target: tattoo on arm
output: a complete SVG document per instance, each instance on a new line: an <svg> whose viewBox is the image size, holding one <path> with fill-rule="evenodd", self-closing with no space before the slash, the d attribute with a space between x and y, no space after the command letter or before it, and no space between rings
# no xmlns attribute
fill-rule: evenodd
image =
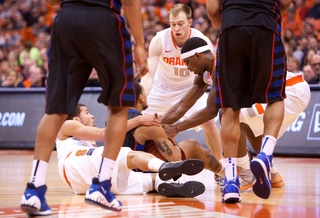
<svg viewBox="0 0 320 218"><path fill-rule="evenodd" d="M167 142L165 141L159 142L161 141L155 141L155 143L159 151L169 156L172 156L173 153L169 146Z"/></svg>
<svg viewBox="0 0 320 218"><path fill-rule="evenodd" d="M209 167L212 171L216 172L220 171L217 169L219 169L220 163L217 159L208 152L206 156L206 159L207 157L209 163Z"/></svg>

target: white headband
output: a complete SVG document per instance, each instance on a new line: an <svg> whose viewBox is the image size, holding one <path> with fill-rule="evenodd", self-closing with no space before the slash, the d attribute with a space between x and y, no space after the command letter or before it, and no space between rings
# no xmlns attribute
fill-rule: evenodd
<svg viewBox="0 0 320 218"><path fill-rule="evenodd" d="M194 53L201 53L205 51L210 50L209 46L207 45L203 46L202 46L189 51L181 54L181 58L184 59L185 59L194 55L196 54Z"/></svg>

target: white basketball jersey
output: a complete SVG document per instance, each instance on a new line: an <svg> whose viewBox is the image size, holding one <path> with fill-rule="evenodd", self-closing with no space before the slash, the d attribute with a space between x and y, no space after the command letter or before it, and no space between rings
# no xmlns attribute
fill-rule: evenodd
<svg viewBox="0 0 320 218"><path fill-rule="evenodd" d="M187 88L190 88L193 83L195 76L195 74L187 69L187 66L181 58L181 48L177 47L177 46L174 42L170 27L166 29L161 31L156 34L161 38L162 48L162 53L160 56L158 65L156 70L154 79L154 83L159 83L164 86L174 90L179 90ZM190 38L193 37L199 37L204 39L208 42L211 49L213 52L213 46L209 39L202 33L196 29L191 28Z"/></svg>
<svg viewBox="0 0 320 218"><path fill-rule="evenodd" d="M81 140L74 137L70 137L70 138L63 140L56 139L56 145L58 161L62 160L63 161L69 153L76 150L83 149L95 148L95 143L93 140L92 142L90 141Z"/></svg>

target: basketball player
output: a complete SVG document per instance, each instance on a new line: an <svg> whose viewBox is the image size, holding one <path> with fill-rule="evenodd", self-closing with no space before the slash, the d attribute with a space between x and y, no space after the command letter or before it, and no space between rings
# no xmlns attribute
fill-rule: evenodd
<svg viewBox="0 0 320 218"><path fill-rule="evenodd" d="M310 88L307 82L303 78L302 73L294 73L287 71L286 80L286 99L284 99L284 109L285 109L283 122L282 122L277 139L281 137L290 126L305 109L308 105L311 97L310 92ZM241 109L240 116L241 129L244 130L245 134L248 138L250 143L257 154L261 149L261 145L263 134L263 115L265 111L266 104L254 104L251 108L247 108ZM285 184L281 176L278 172L273 161L271 161L271 166L270 170L271 176L271 184L272 188L282 188ZM245 173L245 169L249 169L248 159L242 158L237 158L237 166ZM245 150L242 148L246 146L246 138L242 136L239 142L239 151ZM240 190L245 190L250 188L250 184L248 187L240 186Z"/></svg>
<svg viewBox="0 0 320 218"><path fill-rule="evenodd" d="M264 115L264 129L261 149L257 156L250 163L250 168L256 179L252 189L259 198L268 199L271 193L271 182L270 171L273 154L284 116L285 83L287 67L285 50L281 36L281 26L282 16L290 6L293 0L268 0L258 1L244 0L240 1L234 0L212 0L206 2L206 10L211 21L221 32L218 45L216 66L217 83L219 92L216 97L216 104L224 110L221 120L221 137L224 154L225 176L225 185L221 201L228 203L236 203L241 201L239 189L239 179L237 173L237 157L239 140L241 135L239 117L240 109L250 107L256 103L268 103Z"/></svg>
<svg viewBox="0 0 320 218"><path fill-rule="evenodd" d="M135 128L134 128L127 133L125 141L124 146L130 147L132 150L149 151L157 151L152 153L157 157L163 160L170 161L187 160L185 159L193 158L202 160L204 163L204 168L209 170L223 178L224 174L224 169L220 162L206 149L201 146L197 141L191 139L182 141L177 144L173 139L168 138L163 128L158 126L152 126L146 127L141 125ZM135 108L129 108L129 119L131 119L142 114L140 112L148 106L146 93L143 87L138 83L140 82L135 81L134 84L136 91L137 104Z"/></svg>
<svg viewBox="0 0 320 218"><path fill-rule="evenodd" d="M194 71L195 74L198 74L198 78L199 87L197 92L195 86L189 93L188 91L179 104L170 109L167 114L163 115L163 119L167 117L175 119L175 113L179 114L187 111L190 106L189 102L193 102L204 83L209 80L203 78L208 72L213 72L214 68L213 64L215 57L207 46L206 42L200 38L193 38L186 41L182 49L182 56L189 69ZM308 105L310 98L310 89L307 83L302 78L301 74L294 74L290 72L287 72L287 76L286 89L287 97L284 101L285 107L285 115L282 126L281 126L278 138L282 136L285 131L295 120L299 115ZM246 132L250 142L258 154L258 152L261 146L261 140L263 128L263 116L265 105L256 105L249 109L242 109L240 115L240 121L247 125ZM206 107L189 118L171 125L167 125L164 127L169 137L173 137L179 132L197 125L202 122L216 116L217 112L215 101L216 90L213 82L208 84L213 84L213 86L210 91ZM244 191L251 187L254 180L253 176L249 169L249 158L245 148L246 144L245 137L240 139L239 151L237 161L237 165L242 168L240 175L240 189ZM272 162L271 169L271 183L272 187L281 187L285 185L280 175ZM242 172L244 168L246 172Z"/></svg>
<svg viewBox="0 0 320 218"><path fill-rule="evenodd" d="M107 105L108 123L105 129L104 151L102 155L98 174L92 179L93 183L85 197L87 202L103 208L115 211L121 211L122 203L118 201L110 190L111 182L111 174L126 133L128 108L135 105L134 92L132 85L134 78L134 62L139 68L139 75L142 76L148 72L147 59L145 48L141 14L141 1L117 0L94 1L90 0L46 0L52 4L61 8L55 17L51 33L49 55L49 68L50 76L48 77L45 113L38 124L35 142L35 150L30 179L21 200L21 209L29 215L51 215L51 210L47 203L45 196L47 189L45 181L48 164L58 132L69 114L73 113L93 68L97 70L99 80L102 90L97 102ZM135 40L135 45L133 49L131 39ZM130 26L130 32L126 26Z"/></svg>
<svg viewBox="0 0 320 218"><path fill-rule="evenodd" d="M189 181L183 184L172 183L160 184L164 182L160 179L167 180L181 173L192 175L202 171L204 165L202 161L197 159L191 159L183 161L171 162L166 163L149 153L138 151L133 151L128 147L122 147L116 161L116 166L113 171L112 176L112 185L111 189L114 194L140 194L159 189L160 194L178 197L194 197L203 193L205 189L202 183L194 181ZM78 103L74 116L63 124L59 132L56 142L59 174L62 180L77 194L84 194L88 189L91 183L91 178L98 173L98 163L100 160L103 150L103 146L97 148L95 140L103 141L104 135L104 128L98 128L94 126L94 116L90 114L86 106ZM157 125L160 123L155 121L153 116L149 115L143 115L143 123L140 122L142 116L128 120L128 127L134 127L141 124L147 126ZM154 173L144 173L132 171L135 167L146 171L159 172L159 176Z"/></svg>
<svg viewBox="0 0 320 218"><path fill-rule="evenodd" d="M190 7L184 4L179 3L170 8L169 15L170 27L159 32L152 38L149 48L149 60L148 58L149 73L141 79L141 83L146 90L148 97L148 107L143 113L155 114L156 113L160 116L167 112L169 108L179 102L183 96L192 86L195 76L192 72L190 72L180 56L181 49L187 39L194 37L200 37L206 40L212 52L213 52L213 46L210 40L199 31L197 29L191 28L192 22L192 11ZM216 125L213 119L200 124L204 131L207 145L214 157L222 161L222 154L219 130ZM197 101L184 115L184 117L188 117L205 106L207 99L207 94L203 92L202 96ZM161 120L165 123L172 124L173 120Z"/></svg>

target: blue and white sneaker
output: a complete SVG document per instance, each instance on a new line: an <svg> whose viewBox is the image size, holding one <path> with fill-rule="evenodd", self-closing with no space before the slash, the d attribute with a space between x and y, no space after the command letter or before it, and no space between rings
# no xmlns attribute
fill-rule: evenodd
<svg viewBox="0 0 320 218"><path fill-rule="evenodd" d="M272 156L267 156L264 152L260 152L256 158L251 161L250 166L252 172L256 179L256 181L253 185L253 190L256 195L261 198L265 199L269 198L271 191L271 179L270 168L271 164Z"/></svg>
<svg viewBox="0 0 320 218"><path fill-rule="evenodd" d="M240 187L238 176L237 176L236 180L229 180L228 182L225 176L224 183L225 184L223 188L222 202L225 203L236 203L241 201L240 194L239 185Z"/></svg>
<svg viewBox="0 0 320 218"><path fill-rule="evenodd" d="M45 194L47 190L47 186L45 185L36 188L33 183L27 183L27 186L23 196L22 195L21 204L21 209L25 212L30 216L34 216L39 215L43 216L47 215L51 215L51 210L49 206L48 206L45 198Z"/></svg>
<svg viewBox="0 0 320 218"><path fill-rule="evenodd" d="M114 194L110 191L111 187L111 180L112 179L101 182L99 180L96 176L92 180L92 184L89 189L86 193L85 200L86 203L97 206L101 207L101 208L119 212L122 208L122 203L115 198Z"/></svg>

